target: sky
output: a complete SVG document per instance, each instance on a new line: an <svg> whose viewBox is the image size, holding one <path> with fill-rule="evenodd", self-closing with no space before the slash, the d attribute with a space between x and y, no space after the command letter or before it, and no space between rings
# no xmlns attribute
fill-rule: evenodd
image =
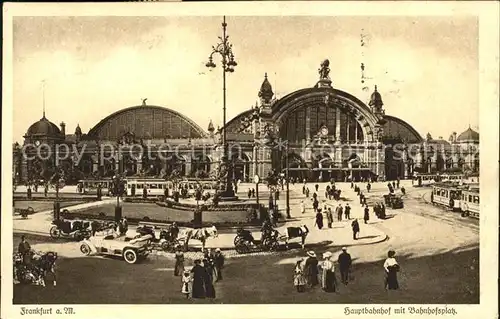
<svg viewBox="0 0 500 319"><path fill-rule="evenodd" d="M478 87L479 83L478 32L477 19L470 17L348 17L312 17L302 16L230 17L225 18L238 67L227 78L227 120L255 105L259 88L266 72L278 98L299 89L314 86L319 79L318 70L321 61L329 59L333 86L354 95L366 104L375 84L382 96L386 113L400 118L409 123L424 137L429 131L434 138L441 136L446 140L454 130L459 134L470 126L479 132L479 108ZM41 118L44 98L42 81L45 81L45 101L46 117L57 125L64 120L67 133L73 133L78 123L85 134L103 118L123 108L139 105L144 97L148 104L168 107L192 119L205 130L210 120L222 127L222 75L219 58L213 61L219 66L211 71L204 66L222 31L222 17L76 17L15 17L13 23L13 74L14 140L20 142L30 125ZM366 84L361 84L361 63L365 65ZM365 46L361 47L361 34L365 35ZM363 86L369 86L369 91L363 90Z"/></svg>

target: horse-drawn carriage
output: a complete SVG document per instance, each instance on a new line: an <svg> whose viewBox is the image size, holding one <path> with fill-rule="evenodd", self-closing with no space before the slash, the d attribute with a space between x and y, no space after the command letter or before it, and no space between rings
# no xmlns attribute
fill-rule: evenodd
<svg viewBox="0 0 500 319"><path fill-rule="evenodd" d="M30 205L29 207L24 209L25 208L14 208L14 215L19 215L23 218L27 218L28 216L29 215L34 214L34 210Z"/></svg>
<svg viewBox="0 0 500 319"><path fill-rule="evenodd" d="M45 286L45 279L48 274L52 274L54 277L53 281L55 286L55 263L57 259L57 253L53 252L40 252L32 250L30 252L24 255L20 253L14 253L13 258L14 282L25 284L33 284Z"/></svg>
<svg viewBox="0 0 500 319"><path fill-rule="evenodd" d="M389 193L391 194L384 195L384 202L386 206L391 208L394 209L399 209L404 207L404 203L402 197L394 194L393 193Z"/></svg>
<svg viewBox="0 0 500 319"><path fill-rule="evenodd" d="M302 249L305 245L305 240L309 232L309 230L306 225L298 227L287 227L283 233L281 233L275 229L270 229L263 232L260 241L256 241L248 230L239 229L234 240L235 249L239 254L248 253L255 250L270 251L277 251L281 245L284 245L286 249L288 249L290 240L300 238Z"/></svg>
<svg viewBox="0 0 500 319"><path fill-rule="evenodd" d="M92 221L75 219L76 220L57 219L52 222L52 226L50 229L50 236L55 239L60 238L64 238L73 239L79 241L90 237L92 233Z"/></svg>

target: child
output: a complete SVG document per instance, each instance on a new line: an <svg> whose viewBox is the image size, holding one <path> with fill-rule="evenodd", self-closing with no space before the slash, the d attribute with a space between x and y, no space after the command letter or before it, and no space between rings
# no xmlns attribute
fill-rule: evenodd
<svg viewBox="0 0 500 319"><path fill-rule="evenodd" d="M186 299L189 298L190 292L190 284L192 280L191 275L190 277L190 272L189 270L185 270L183 274L182 281L182 286L181 291L186 297Z"/></svg>
<svg viewBox="0 0 500 319"><path fill-rule="evenodd" d="M304 272L302 264L303 259L300 259L296 264L294 272L294 285L296 286L297 292L304 292L304 290L306 283L306 279L304 275Z"/></svg>

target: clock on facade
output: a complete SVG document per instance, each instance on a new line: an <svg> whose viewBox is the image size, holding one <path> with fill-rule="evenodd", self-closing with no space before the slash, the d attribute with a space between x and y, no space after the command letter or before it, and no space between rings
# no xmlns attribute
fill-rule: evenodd
<svg viewBox="0 0 500 319"><path fill-rule="evenodd" d="M40 141L36 140L38 141L35 141L34 145L35 143L35 146L39 146L41 144Z"/></svg>
<svg viewBox="0 0 500 319"><path fill-rule="evenodd" d="M327 136L328 134L328 128L325 126L323 126L320 130L320 134L323 136Z"/></svg>

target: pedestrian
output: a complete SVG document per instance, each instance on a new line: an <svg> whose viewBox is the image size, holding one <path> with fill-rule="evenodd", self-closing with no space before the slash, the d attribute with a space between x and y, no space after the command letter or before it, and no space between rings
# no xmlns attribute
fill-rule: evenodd
<svg viewBox="0 0 500 319"><path fill-rule="evenodd" d="M342 221L343 209L340 203L339 204L337 208L337 218L340 223Z"/></svg>
<svg viewBox="0 0 500 319"><path fill-rule="evenodd" d="M46 184L44 188L44 196L47 197L48 197L48 184Z"/></svg>
<svg viewBox="0 0 500 319"><path fill-rule="evenodd" d="M319 284L318 279L318 261L316 255L314 251L308 251L307 254L307 259L305 260L305 264L304 271L308 287L314 287Z"/></svg>
<svg viewBox="0 0 500 319"><path fill-rule="evenodd" d="M346 206L344 210L345 217L348 221L350 219L350 215L351 207L350 208L349 203L346 203Z"/></svg>
<svg viewBox="0 0 500 319"><path fill-rule="evenodd" d="M360 192L359 197L361 206L362 204L363 206L363 198L364 196L362 192Z"/></svg>
<svg viewBox="0 0 500 319"><path fill-rule="evenodd" d="M309 198L310 191L309 188L306 188L305 192L306 198Z"/></svg>
<svg viewBox="0 0 500 319"><path fill-rule="evenodd" d="M334 264L331 260L332 254L331 252L325 252L323 255L323 260L319 267L321 270L321 288L326 292L336 292L336 281Z"/></svg>
<svg viewBox="0 0 500 319"><path fill-rule="evenodd" d="M313 207L314 211L318 211L319 203L317 199L314 199L313 202Z"/></svg>
<svg viewBox="0 0 500 319"><path fill-rule="evenodd" d="M354 184L351 180L350 188L353 189L354 188Z"/></svg>
<svg viewBox="0 0 500 319"><path fill-rule="evenodd" d="M401 192L404 196L406 192L404 186L402 186L401 188Z"/></svg>
<svg viewBox="0 0 500 319"><path fill-rule="evenodd" d="M205 294L206 298L215 298L216 296L215 289L213 283L214 283L213 270L212 264L207 259L203 259L203 267L205 271L204 274L203 279L205 287Z"/></svg>
<svg viewBox="0 0 500 319"><path fill-rule="evenodd" d="M257 197L256 196L256 194L255 196L256 192L255 188L252 188L252 189L251 193L253 198Z"/></svg>
<svg viewBox="0 0 500 319"><path fill-rule="evenodd" d="M144 185L143 192L143 199L147 199L148 193L147 194L147 189L146 185Z"/></svg>
<svg viewBox="0 0 500 319"><path fill-rule="evenodd" d="M400 180L398 176L396 183L396 187L399 188L400 186Z"/></svg>
<svg viewBox="0 0 500 319"><path fill-rule="evenodd" d="M391 250L388 253L388 257L385 261L383 266L385 271L385 289L394 290L395 290L399 289L399 285L397 277L397 272L401 271L400 270L400 267L395 258L394 259L395 253L395 251Z"/></svg>
<svg viewBox="0 0 500 319"><path fill-rule="evenodd" d="M214 255L213 260L214 258L214 267L216 279L215 281L219 281L223 279L222 274L222 270L224 266L225 258L223 254L221 252L220 248L217 248Z"/></svg>
<svg viewBox="0 0 500 319"><path fill-rule="evenodd" d="M370 192L371 186L370 181L369 183L368 181L367 185L366 189L367 187L367 192Z"/></svg>
<svg viewBox="0 0 500 319"><path fill-rule="evenodd" d="M366 205L364 211L364 222L366 225L369 219L369 209L368 205Z"/></svg>
<svg viewBox="0 0 500 319"><path fill-rule="evenodd" d="M328 224L328 228L332 228L333 218L333 214L330 207L329 206L327 210L325 209L327 217Z"/></svg>
<svg viewBox="0 0 500 319"><path fill-rule="evenodd" d="M306 209L305 206L305 204L303 200L301 200L300 205L301 214L304 214Z"/></svg>
<svg viewBox="0 0 500 319"><path fill-rule="evenodd" d="M351 222L351 226L353 234L353 240L357 240L358 238L357 234L358 235L360 231L360 227L357 219L354 219L352 223Z"/></svg>
<svg viewBox="0 0 500 319"><path fill-rule="evenodd" d="M303 259L299 259L301 260L298 260L295 266L294 273L294 284L297 290L297 292L304 292L305 290L305 286L307 283L306 278L304 274L304 270Z"/></svg>
<svg viewBox="0 0 500 319"><path fill-rule="evenodd" d="M302 188L302 192L305 196L306 192L306 188L305 183Z"/></svg>
<svg viewBox="0 0 500 319"><path fill-rule="evenodd" d="M184 254L181 248L181 245L177 245L176 247L175 260L174 272L174 276L181 276L185 269L184 264L185 257L184 259Z"/></svg>
<svg viewBox="0 0 500 319"><path fill-rule="evenodd" d="M279 190L276 190L275 197L276 200L279 200L279 196L280 194Z"/></svg>
<svg viewBox="0 0 500 319"><path fill-rule="evenodd" d="M192 298L202 299L205 298L205 286L204 282L205 274L205 270L201 265L201 261L198 259L194 261L194 265L192 269L191 270L192 275L193 273L192 288Z"/></svg>
<svg viewBox="0 0 500 319"><path fill-rule="evenodd" d="M27 199L30 200L32 199L32 191L30 186L28 186L27 191Z"/></svg>
<svg viewBox="0 0 500 319"><path fill-rule="evenodd" d="M315 189L317 193L319 189L319 185L317 184L315 184Z"/></svg>
<svg viewBox="0 0 500 319"><path fill-rule="evenodd" d="M31 247L29 243L27 241L24 235L22 236L21 237L21 242L20 242L18 247L18 251L21 255L23 260L23 264L25 265L29 265L31 260Z"/></svg>
<svg viewBox="0 0 500 319"><path fill-rule="evenodd" d="M192 278L189 270L186 270L183 272L181 293L185 295L186 297L186 299L188 299L191 291L190 283L194 280Z"/></svg>
<svg viewBox="0 0 500 319"><path fill-rule="evenodd" d="M396 185L394 181L392 183L392 188L395 189L396 187Z"/></svg>
<svg viewBox="0 0 500 319"><path fill-rule="evenodd" d="M352 260L351 256L348 252L347 254L347 249L348 248L344 247L342 248L342 252L339 256L338 258L339 270L340 268L341 281L344 285L348 285L349 275L350 269L352 264Z"/></svg>
<svg viewBox="0 0 500 319"><path fill-rule="evenodd" d="M249 200L252 196L252 190L250 189L248 189L248 193L247 193Z"/></svg>
<svg viewBox="0 0 500 319"><path fill-rule="evenodd" d="M315 219L315 223L314 225L318 227L318 228L320 231L323 227L323 216L321 210L318 210Z"/></svg>

